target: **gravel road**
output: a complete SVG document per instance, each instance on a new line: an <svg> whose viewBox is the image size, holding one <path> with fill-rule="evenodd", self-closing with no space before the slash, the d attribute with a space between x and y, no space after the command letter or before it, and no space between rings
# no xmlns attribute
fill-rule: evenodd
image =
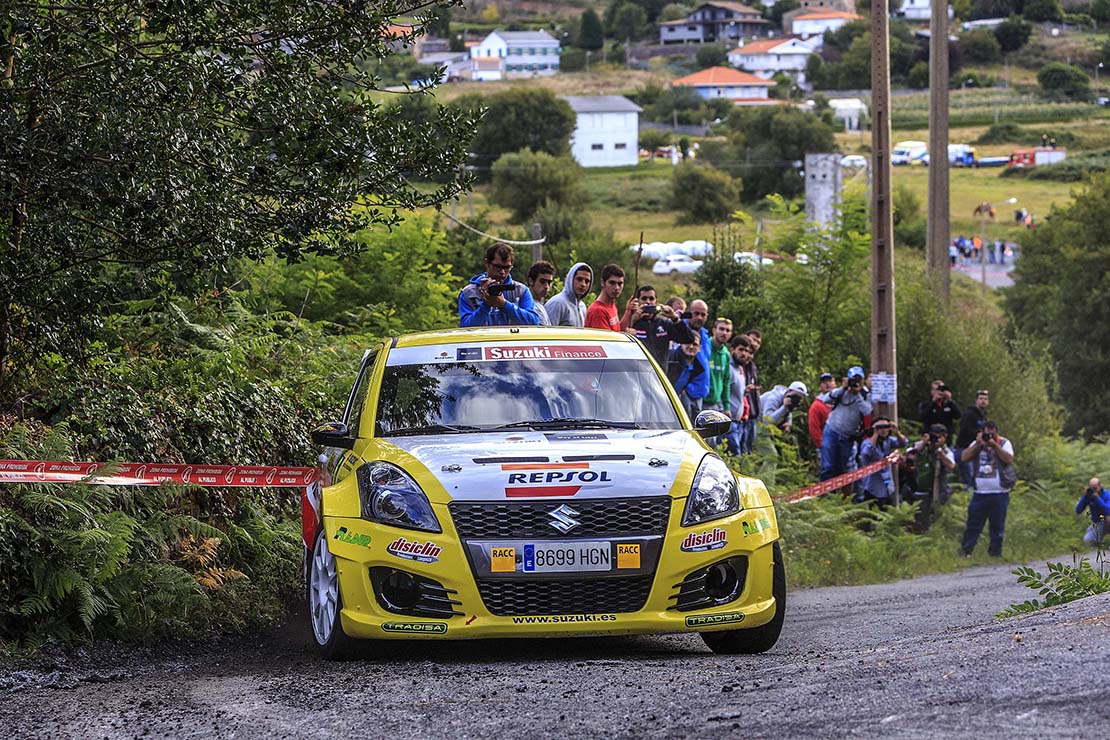
<svg viewBox="0 0 1110 740"><path fill-rule="evenodd" d="M104 648L29 670L0 672L0 724L14 737L566 737L838 737L842 736L1019 738L1110 736L1110 593L1008 621L993 619L993 613L1034 593L1016 584L1010 566L994 566L876 586L824 588L790 593L784 635L774 650L763 656L722 657L711 654L696 635L644 637L402 644L346 663L324 663L309 652L302 632L186 649L127 650Z"/></svg>

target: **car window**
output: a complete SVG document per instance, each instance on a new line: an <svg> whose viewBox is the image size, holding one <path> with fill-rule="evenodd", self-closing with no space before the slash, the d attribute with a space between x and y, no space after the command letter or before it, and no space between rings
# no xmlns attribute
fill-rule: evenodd
<svg viewBox="0 0 1110 740"><path fill-rule="evenodd" d="M552 359L391 365L386 367L381 386L377 418L378 427L385 436L396 430L438 425L476 427L479 431L532 421L572 418L614 422L652 429L678 429L682 426L659 375L645 359L550 360Z"/></svg>
<svg viewBox="0 0 1110 740"><path fill-rule="evenodd" d="M375 347L363 360L361 369L352 390L344 418L344 422L350 426L354 426L356 431L367 397L374 366L380 348Z"/></svg>

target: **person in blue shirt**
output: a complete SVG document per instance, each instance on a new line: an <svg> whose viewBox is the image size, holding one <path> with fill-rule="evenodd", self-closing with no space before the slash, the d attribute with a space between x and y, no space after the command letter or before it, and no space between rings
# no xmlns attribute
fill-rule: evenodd
<svg viewBox="0 0 1110 740"><path fill-rule="evenodd" d="M907 440L900 432L892 420L884 416L877 416L873 421L870 435L863 440L860 449L860 465L865 466L883 459L895 450L906 446ZM860 492L852 499L857 504L873 499L880 508L890 503L894 490L894 483L891 468L887 467L863 479Z"/></svg>
<svg viewBox="0 0 1110 740"><path fill-rule="evenodd" d="M709 390L709 368L701 353L701 342L698 334L694 334L692 342L680 345L671 350L667 358L666 369L668 377L692 420L701 409L701 401Z"/></svg>
<svg viewBox="0 0 1110 740"><path fill-rule="evenodd" d="M1076 506L1076 514L1081 514L1084 509L1088 509L1092 523L1083 540L1090 544L1098 544L1106 533L1107 523L1110 518L1110 492L1103 488L1098 478L1092 478Z"/></svg>
<svg viewBox="0 0 1110 740"><path fill-rule="evenodd" d="M485 257L485 272L472 278L460 293L458 301L459 327L515 325L540 325L540 317L535 308L534 300L527 286L512 280L510 273L513 266L514 252L510 245L498 241L487 249Z"/></svg>

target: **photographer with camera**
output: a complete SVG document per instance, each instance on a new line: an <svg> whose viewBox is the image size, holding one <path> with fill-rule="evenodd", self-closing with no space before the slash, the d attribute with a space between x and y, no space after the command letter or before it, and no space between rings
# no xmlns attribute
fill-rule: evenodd
<svg viewBox="0 0 1110 740"><path fill-rule="evenodd" d="M820 453L821 467L820 480L825 481L851 470L854 444L864 426L865 419L872 413L872 404L869 398L870 390L863 382L865 375L862 367L852 366L841 386L820 397L831 409L823 431Z"/></svg>
<svg viewBox="0 0 1110 740"><path fill-rule="evenodd" d="M1076 506L1076 515L1081 514L1085 508L1089 511L1091 523L1084 537L1084 543L1099 545L1106 533L1108 520L1110 520L1110 492L1103 488L1098 478L1092 478Z"/></svg>
<svg viewBox="0 0 1110 740"><path fill-rule="evenodd" d="M978 434L986 423L986 415L989 404L989 391L984 389L977 392L974 406L967 408L961 415L959 431L956 441L956 449L961 480L968 490L974 490L974 472L972 463L963 461L962 456L963 451L972 444Z"/></svg>
<svg viewBox="0 0 1110 740"><path fill-rule="evenodd" d="M860 451L860 464L864 466L877 462L885 458L895 450L905 446L907 441L893 421L884 416L878 416L873 421L870 435L863 440ZM895 490L892 471L889 466L880 471L869 475L863 479L860 492L853 501L857 503L862 503L872 499L881 507L886 507Z"/></svg>
<svg viewBox="0 0 1110 740"><path fill-rule="evenodd" d="M934 380L930 388L930 400L919 405L918 410L924 429L936 424L940 424L944 426L949 439L953 439L955 426L961 417L960 408L952 401L952 392L942 380Z"/></svg>
<svg viewBox="0 0 1110 740"><path fill-rule="evenodd" d="M760 395L763 422L774 425L785 431L790 429L792 425L792 412L798 409L808 396L808 389L802 381L794 381L788 387L780 384L774 386L771 390Z"/></svg>
<svg viewBox="0 0 1110 740"><path fill-rule="evenodd" d="M461 327L513 325L539 325L541 319L535 310L531 291L523 284L512 281L510 273L513 266L514 254L512 247L498 241L487 249L485 257L485 272L472 278L459 294L458 307Z"/></svg>
<svg viewBox="0 0 1110 740"><path fill-rule="evenodd" d="M987 553L994 557L1001 557L1005 524L1010 492L1018 480L1013 466L1014 452L1009 440L1000 436L995 422L987 421L973 444L963 451L961 458L974 464L975 489L969 503L966 528L962 540L961 551L964 556L970 556L986 523L990 524L990 539Z"/></svg>
<svg viewBox="0 0 1110 740"><path fill-rule="evenodd" d="M636 336L645 346L661 367L666 368L667 358L671 341L680 345L690 343L694 336L690 328L680 317L670 305L657 303L657 295L653 286L645 285L638 288L636 297L640 302L643 315L631 325Z"/></svg>
<svg viewBox="0 0 1110 740"><path fill-rule="evenodd" d="M927 531L931 525L933 504L945 505L951 496L947 476L956 466L954 453L947 445L947 430L942 424L935 424L927 428L925 435L907 451L905 466L907 474L904 490L906 500L920 502L915 521L915 530L919 533Z"/></svg>

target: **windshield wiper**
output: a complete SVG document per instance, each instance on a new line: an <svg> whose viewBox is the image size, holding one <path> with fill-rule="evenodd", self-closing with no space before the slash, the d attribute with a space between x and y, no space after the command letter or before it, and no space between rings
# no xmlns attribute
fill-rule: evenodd
<svg viewBox="0 0 1110 740"><path fill-rule="evenodd" d="M459 425L431 424L429 425L409 427L396 429L386 432L381 436L409 436L440 433L466 433L480 430L478 426Z"/></svg>
<svg viewBox="0 0 1110 740"><path fill-rule="evenodd" d="M496 429L529 428L566 428L570 427L599 428L639 429L643 428L640 424L632 422L601 420L589 418L561 417L544 420L531 420L516 422L498 426Z"/></svg>

